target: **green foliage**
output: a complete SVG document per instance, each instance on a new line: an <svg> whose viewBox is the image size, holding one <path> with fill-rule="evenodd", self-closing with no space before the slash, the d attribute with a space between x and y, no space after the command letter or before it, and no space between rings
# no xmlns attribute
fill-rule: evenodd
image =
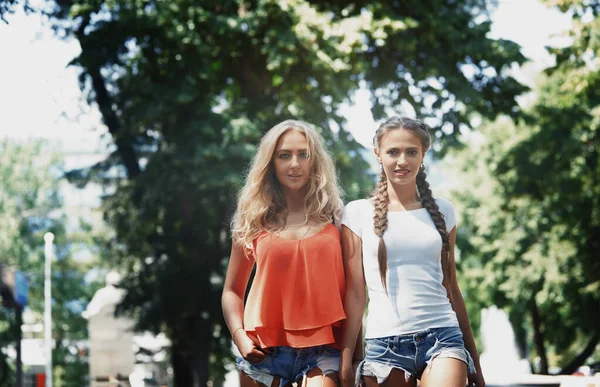
<svg viewBox="0 0 600 387"><path fill-rule="evenodd" d="M85 242L85 238L72 233L67 233L66 227L67 221L59 191L59 184L62 172L62 163L59 155L48 151L42 142L17 143L4 140L0 144L0 176L3 182L0 192L0 263L20 269L27 277L29 282L29 296L28 307L37 323L41 323L44 309L44 234L51 231L55 236L55 260L52 267L53 324L52 329L56 344L54 352L54 370L62 369L71 384L65 381L62 385L80 385L82 376L87 375L87 360L68 354L82 346L81 342L87 338L87 323L80 314L98 287L95 283L86 283L84 278L92 263L76 262L71 255L77 250L76 242ZM0 307L0 349L10 344L14 345L16 337L14 312ZM57 383L62 383L58 376ZM73 373L79 374L76 379Z"/></svg>
<svg viewBox="0 0 600 387"><path fill-rule="evenodd" d="M349 200L365 196L374 183L361 148L346 131L339 109L361 84L375 92L373 102L376 119L383 116L384 107L398 109L407 101L421 117L435 118L447 126L434 128L444 147L458 146L457 132L475 113L492 118L498 113L519 114L514 98L525 89L503 71L524 59L513 42L488 39L489 21L485 0L391 2L276 0L202 2L188 1L81 0L60 2L49 12L58 31L78 39L83 51L72 63L82 69L81 84L90 101L96 103L114 140L115 153L94 168L70 172L71 181L82 184L92 180L112 185L114 193L104 198L106 218L116 231L105 253L127 272L123 282L127 292L121 311L135 315L139 328L166 332L171 340L176 385L203 384L208 377L207 362L212 380L221 380L231 344L220 311L220 295L229 246L228 223L235 206L235 193L243 182L243 174L262 134L275 123L291 117L304 119L318 126L335 158Z"/></svg>
<svg viewBox="0 0 600 387"><path fill-rule="evenodd" d="M532 200L543 215L537 225L543 230L556 230L552 238L558 242L568 243L570 247L569 254L557 250L554 266L562 278L567 274L568 279L561 288L561 295L568 304L560 308L566 317L561 323L567 328L576 328L563 340L557 339L557 347L562 350L577 331L582 332L588 336L600 336L600 264L597 259L600 246L600 92L600 79L598 72L600 49L600 16L594 11L595 18L588 22L576 22L572 35L574 39L573 45L562 50L557 50L557 66L548 70L548 78L540 91L539 99L534 108L535 127L530 131L530 135L511 150L501 164L498 171L507 189L508 197L515 200L523 198Z"/></svg>
<svg viewBox="0 0 600 387"><path fill-rule="evenodd" d="M576 258L572 244L560 237L564 227L548 227L546 217L536 202L523 198L507 202L507 185L498 180L498 165L511 150L527 137L527 127L515 125L504 119L481 128L486 141L449 156L444 162L459 170L461 185L456 188L452 196L460 215L457 243L460 253L457 263L461 276L461 284L467 296L467 303L472 313L474 325L478 325L478 311L482 308L496 305L508 311L522 355L527 356L533 351L531 317L530 312L531 304L535 301L543 317L545 332L553 344L571 345L574 337L565 332L576 332L577 324L568 324L567 320L572 314L563 290L578 274L581 267L567 267L568 263ZM553 326L546 324L552 321L556 322Z"/></svg>
<svg viewBox="0 0 600 387"><path fill-rule="evenodd" d="M591 355L600 336L600 264L597 259L600 246L600 103L598 67L600 19L594 10L588 7L586 12L596 17L588 22L576 21L572 32L573 44L567 48L551 50L557 55L557 65L547 70L547 78L543 80L537 100L530 113L530 124L515 126L502 120L483 130L486 140L479 151L467 150L457 156L457 165L462 165L465 181L456 197L462 208L464 221L458 243L461 249L461 265L466 275L470 299L484 305L496 304L508 309L523 351L542 355L537 347L534 351L533 334L536 329L543 335L542 343L548 347L555 365L563 367L563 372L570 373ZM541 327L532 327L531 306L535 301L541 317ZM560 2L564 6L584 6L577 2ZM595 2L585 2L587 6L594 7ZM581 351L589 344L591 351Z"/></svg>
<svg viewBox="0 0 600 387"><path fill-rule="evenodd" d="M583 17L586 17L586 15L596 17L600 14L600 2L596 0L542 0L548 6L555 7L564 12L570 12L575 20L579 20Z"/></svg>

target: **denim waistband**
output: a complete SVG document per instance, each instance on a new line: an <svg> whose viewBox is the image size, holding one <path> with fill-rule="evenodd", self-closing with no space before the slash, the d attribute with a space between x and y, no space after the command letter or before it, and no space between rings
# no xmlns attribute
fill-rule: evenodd
<svg viewBox="0 0 600 387"><path fill-rule="evenodd" d="M318 346L309 347L303 348L295 348L287 346L282 346L270 347L268 350L274 355L281 353L286 353L298 356L303 356L315 354L322 354L327 350L332 351L330 350L335 350L334 348L326 345L320 345Z"/></svg>
<svg viewBox="0 0 600 387"><path fill-rule="evenodd" d="M393 336L382 337L370 339L366 340L377 340L385 342L391 345L397 345L408 342L418 343L430 338L435 337L434 332L435 328L428 328L421 331L413 333L402 334Z"/></svg>

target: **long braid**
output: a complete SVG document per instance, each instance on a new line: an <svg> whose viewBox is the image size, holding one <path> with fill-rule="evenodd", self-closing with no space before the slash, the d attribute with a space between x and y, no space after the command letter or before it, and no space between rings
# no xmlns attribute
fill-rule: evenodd
<svg viewBox="0 0 600 387"><path fill-rule="evenodd" d="M429 184L426 180L426 173L422 165L416 177L417 190L423 206L427 210L435 225L442 239L441 263L443 276L443 284L448 293L448 297L452 297L449 287L451 273L450 266L450 247L449 236L444 217L433 197ZM384 287L388 289L385 281L387 268L387 256L383 239L383 234L387 228L387 210L388 204L387 179L382 169L381 177L373 196L375 203L374 225L375 233L379 238L378 258L380 273ZM377 128L374 140L375 149L379 149L382 137L390 130L401 129L409 130L419 137L424 153L428 150L431 144L431 138L426 124L422 121L405 117L391 117Z"/></svg>
<svg viewBox="0 0 600 387"><path fill-rule="evenodd" d="M387 253L383 236L388 226L387 210L388 206L388 201L387 178L383 170L381 172L380 179L373 194L374 204L374 228L375 234L379 237L378 254L378 261L381 280L384 287L387 291L386 275L387 271Z"/></svg>
<svg viewBox="0 0 600 387"><path fill-rule="evenodd" d="M449 288L450 274L449 265L450 256L449 254L450 250L449 235L447 231L445 219L438 206L432 194L429 183L426 180L426 175L424 166L422 164L416 178L417 188L423 207L426 208L436 227L441 237L443 247L441 257L441 262L443 277L443 285L446 287L449 297L451 293Z"/></svg>

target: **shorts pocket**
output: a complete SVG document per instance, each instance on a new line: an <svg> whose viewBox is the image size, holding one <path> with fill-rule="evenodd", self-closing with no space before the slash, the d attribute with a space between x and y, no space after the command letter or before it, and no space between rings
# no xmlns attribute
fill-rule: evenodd
<svg viewBox="0 0 600 387"><path fill-rule="evenodd" d="M266 355L263 359L258 362L253 363L249 362L250 364L254 366L258 366L262 365L268 361L270 357L270 355Z"/></svg>
<svg viewBox="0 0 600 387"><path fill-rule="evenodd" d="M376 339L368 339L366 344L365 353L365 359L377 359L383 357L391 351L391 349L388 341L374 338Z"/></svg>
<svg viewBox="0 0 600 387"><path fill-rule="evenodd" d="M270 352L271 353L265 353L265 357L261 360L258 362L251 362L242 358L241 359L248 364L255 367L263 366L271 361L273 357L277 356L277 347L269 348Z"/></svg>
<svg viewBox="0 0 600 387"><path fill-rule="evenodd" d="M455 347L464 347L464 344L462 332L459 327L448 327L446 328L440 328L433 330L433 334L436 339L436 341L444 347L450 348Z"/></svg>

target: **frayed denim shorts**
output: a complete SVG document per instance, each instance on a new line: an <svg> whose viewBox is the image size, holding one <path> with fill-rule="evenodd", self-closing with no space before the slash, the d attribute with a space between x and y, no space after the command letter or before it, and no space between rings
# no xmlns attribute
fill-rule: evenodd
<svg viewBox="0 0 600 387"><path fill-rule="evenodd" d="M461 330L457 327L448 327L444 328L434 328L411 334L368 339L366 341L365 359L359 364L356 374L356 387L360 384L361 376L371 376L376 378L378 384L383 383L394 368L404 371L407 382L412 376L420 379L427 368L431 368L433 360L437 358L454 358L462 361L466 364L468 373L473 375L476 371L472 357L465 348Z"/></svg>
<svg viewBox="0 0 600 387"><path fill-rule="evenodd" d="M236 358L237 368L245 373L255 381L268 387L270 387L275 377L280 378L280 386L290 383L296 382L304 378L309 371L315 368L319 368L323 375L328 375L339 371L340 351L328 346L323 345L314 347L302 348L294 348L286 346L273 347L269 349L271 350L260 363L251 363L241 358Z"/></svg>

